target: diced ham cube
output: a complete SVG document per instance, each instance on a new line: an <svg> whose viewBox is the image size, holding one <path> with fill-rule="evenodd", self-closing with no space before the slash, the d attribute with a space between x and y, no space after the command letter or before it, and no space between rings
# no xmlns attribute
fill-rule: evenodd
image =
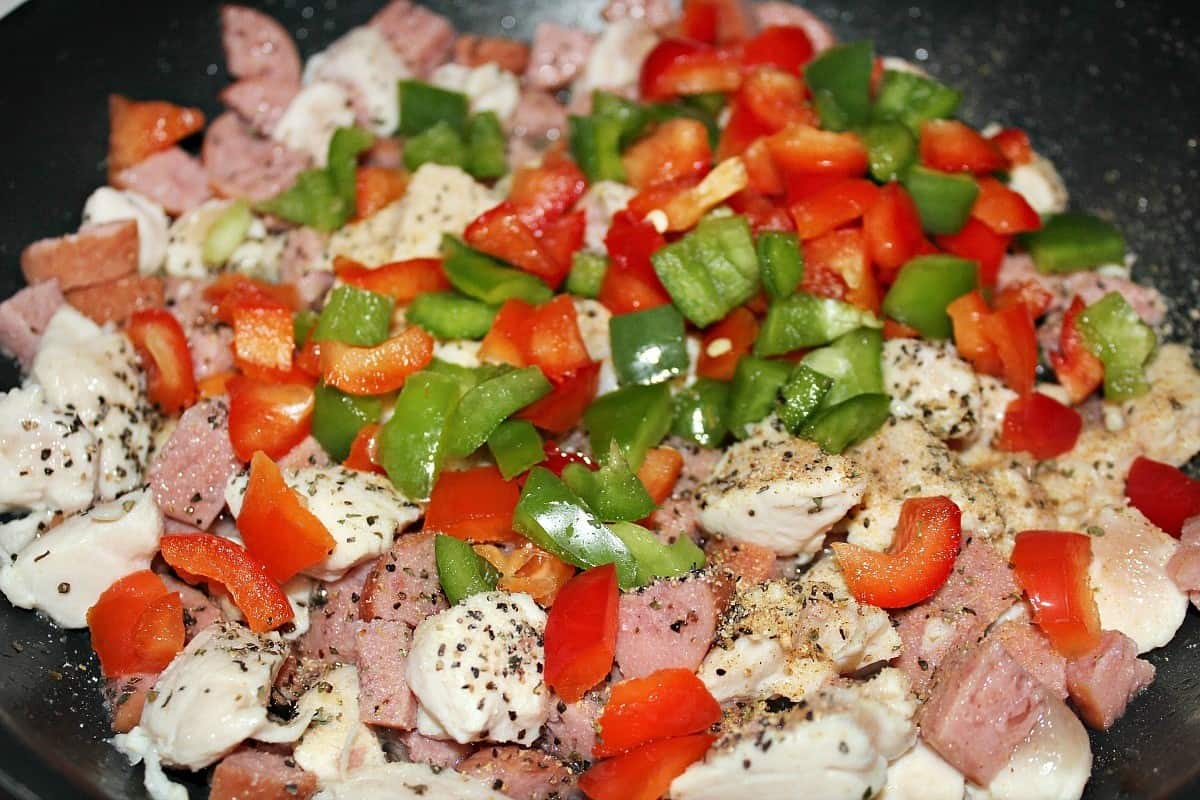
<svg viewBox="0 0 1200 800"><path fill-rule="evenodd" d="M697 669L711 646L714 637L719 612L716 595L710 579L706 577L688 576L680 579L660 580L635 592L623 593L619 601L618 624L615 659L626 679L643 677L660 669L675 668Z"/></svg>
<svg viewBox="0 0 1200 800"><path fill-rule="evenodd" d="M232 328L221 323L216 319L212 304L203 297L204 282L186 279L168 278L165 282L166 306L179 321L187 338L192 359L194 375L198 380L234 369Z"/></svg>
<svg viewBox="0 0 1200 800"><path fill-rule="evenodd" d="M424 77L434 68L447 60L453 47L456 35L454 28L447 18L409 0L392 0L371 19L369 24L379 30L417 76Z"/></svg>
<svg viewBox="0 0 1200 800"><path fill-rule="evenodd" d="M158 504L166 516L205 530L210 527L225 505L224 493L227 481L242 468L233 450L228 431L228 403L223 397L199 401L183 413L176 429L155 457L148 471L148 481Z"/></svg>
<svg viewBox="0 0 1200 800"><path fill-rule="evenodd" d="M949 763L978 785L987 785L1008 760L1015 749L1034 727L1045 700L1037 682L1005 649L998 640L987 640L980 645L960 654L939 669L936 683L917 716L922 738Z"/></svg>
<svg viewBox="0 0 1200 800"><path fill-rule="evenodd" d="M359 706L361 720L368 724L403 730L413 729L416 724L417 700L408 686L406 676L407 654L412 638L412 630L406 623L381 620L359 622L357 628L357 647L360 690Z"/></svg>
<svg viewBox="0 0 1200 800"><path fill-rule="evenodd" d="M610 22L614 22L624 19L634 19L643 20L654 29L663 29L675 20L675 11L671 0L610 0L602 13L605 19Z"/></svg>
<svg viewBox="0 0 1200 800"><path fill-rule="evenodd" d="M836 44L837 38L827 24L811 12L793 3L781 0L757 3L757 20L760 27L783 26L800 27L804 30L813 46L814 52L818 53Z"/></svg>
<svg viewBox="0 0 1200 800"><path fill-rule="evenodd" d="M591 760L597 737L597 722L602 712L606 701L598 692L591 692L575 703L569 703L557 698L546 726L546 733L541 744L548 752L567 762L577 763Z"/></svg>
<svg viewBox="0 0 1200 800"><path fill-rule="evenodd" d="M528 64L524 76L527 84L537 89L555 90L565 87L581 72L589 57L595 38L585 31L551 22L540 22L535 30Z"/></svg>
<svg viewBox="0 0 1200 800"><path fill-rule="evenodd" d="M298 86L300 81L300 58L294 42L288 32L272 17L251 8L235 5L223 5L221 10L222 41L226 54L228 72L236 78L249 78L272 77L290 82Z"/></svg>
<svg viewBox="0 0 1200 800"><path fill-rule="evenodd" d="M201 155L212 188L221 196L247 199L255 202L266 201L292 185L297 175L310 165L308 156L271 139L256 136L234 113L228 112L218 117L209 127L204 138Z"/></svg>
<svg viewBox="0 0 1200 800"><path fill-rule="evenodd" d="M432 739L412 730L402 734L399 739L405 747L410 762L427 764L439 769L449 769L454 767L474 750L474 746L451 741Z"/></svg>
<svg viewBox="0 0 1200 800"><path fill-rule="evenodd" d="M303 770L288 755L270 750L251 748L242 748L222 759L215 768L212 775L209 800L307 800L315 794L318 788L317 776Z"/></svg>
<svg viewBox="0 0 1200 800"><path fill-rule="evenodd" d="M136 221L122 220L87 227L74 234L36 241L25 248L21 255L21 266L26 280L30 285L56 279L60 289L65 292L75 288L107 283L136 273L138 262L138 235Z"/></svg>
<svg viewBox="0 0 1200 800"><path fill-rule="evenodd" d="M454 45L454 62L470 67L474 67L489 63L495 63L502 69L521 76L528 64L530 48L526 43L509 38L464 34L458 38Z"/></svg>
<svg viewBox="0 0 1200 800"><path fill-rule="evenodd" d="M302 302L307 306L314 306L323 300L334 281L333 273L321 267L328 236L311 228L302 227L293 229L287 233L280 259L280 282L295 285Z"/></svg>
<svg viewBox="0 0 1200 800"><path fill-rule="evenodd" d="M1181 532L1180 545L1172 556L1166 567L1168 575L1179 589L1188 593L1191 603L1200 609L1200 515L1185 520Z"/></svg>
<svg viewBox="0 0 1200 800"><path fill-rule="evenodd" d="M735 579L740 579L749 583L761 583L775 575L777 558L772 550L752 543L713 537L705 543L706 560L709 566L729 571Z"/></svg>
<svg viewBox="0 0 1200 800"><path fill-rule="evenodd" d="M433 533L417 532L398 535L391 549L370 567L362 593L362 602L359 609L362 619L368 621L378 619L402 622L414 627L428 616L448 607L439 582L434 552Z"/></svg>
<svg viewBox="0 0 1200 800"><path fill-rule="evenodd" d="M177 146L154 154L134 165L119 172L114 176L113 183L117 188L136 192L159 204L168 214L179 216L211 199L207 173L199 160Z"/></svg>
<svg viewBox="0 0 1200 800"><path fill-rule="evenodd" d="M1123 715L1129 701L1153 681L1156 667L1139 657L1137 645L1127 636L1117 631L1102 632L1099 645L1093 652L1068 660L1066 668L1066 679L1071 701L1081 718L1091 727L1101 730L1107 729Z"/></svg>
<svg viewBox="0 0 1200 800"><path fill-rule="evenodd" d="M372 569L372 564L368 563L354 568L339 580L325 584L319 589L310 608L310 628L296 643L300 655L329 662L356 663L357 656L359 609L364 583Z"/></svg>
<svg viewBox="0 0 1200 800"><path fill-rule="evenodd" d="M102 691L110 717L111 729L117 733L126 733L137 725L140 721L147 694L154 684L158 676L152 673L139 673L105 679Z"/></svg>
<svg viewBox="0 0 1200 800"><path fill-rule="evenodd" d="M299 90L298 84L280 78L268 76L264 77L242 79L226 87L220 94L221 101L240 116L254 131L268 137Z"/></svg>
<svg viewBox="0 0 1200 800"><path fill-rule="evenodd" d="M555 757L545 753L512 745L481 748L458 764L456 771L475 777L506 797L516 800L556 800L570 796L575 784L575 774Z"/></svg>
<svg viewBox="0 0 1200 800"><path fill-rule="evenodd" d="M0 350L14 357L26 371L31 365L44 331L50 320L64 302L64 297L56 280L51 280L25 287L12 296L0 303Z"/></svg>
<svg viewBox="0 0 1200 800"><path fill-rule="evenodd" d="M1066 672L1067 660L1054 649L1049 640L1039 629L1029 622L1022 620L1012 620L996 626L988 634L989 638L998 639L1009 654L1051 694L1060 699L1067 698Z"/></svg>
<svg viewBox="0 0 1200 800"><path fill-rule="evenodd" d="M132 275L111 282L69 290L65 295L68 303L98 324L113 322L122 327L136 311L152 308L158 308L164 306L164 285L161 277Z"/></svg>
<svg viewBox="0 0 1200 800"><path fill-rule="evenodd" d="M333 462L326 451L314 437L309 435L289 451L277 460L277 464L281 469L290 470L297 470L309 467L324 467L331 466Z"/></svg>

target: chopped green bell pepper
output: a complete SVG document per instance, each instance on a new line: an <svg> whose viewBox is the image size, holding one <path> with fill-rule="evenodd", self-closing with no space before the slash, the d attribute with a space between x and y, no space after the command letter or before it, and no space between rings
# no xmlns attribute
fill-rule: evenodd
<svg viewBox="0 0 1200 800"><path fill-rule="evenodd" d="M1110 292L1080 313L1076 319L1076 325L1088 350L1102 361L1104 368L1104 399L1111 402L1122 402L1145 393L1150 388L1144 373L1144 366L1154 351L1157 341L1155 333L1141 319L1125 298L1118 292Z"/></svg>
<svg viewBox="0 0 1200 800"><path fill-rule="evenodd" d="M614 442L599 468L594 471L581 464L569 464L563 469L562 479L573 492L580 497L597 516L606 522L632 521L644 518L653 512L656 506L636 474L631 470L618 445Z"/></svg>
<svg viewBox="0 0 1200 800"><path fill-rule="evenodd" d="M801 364L833 380L828 393L823 399L822 407L832 406L859 394L878 394L884 392L882 369L882 334L878 329L861 328L841 336L827 347L814 350L805 356Z"/></svg>
<svg viewBox="0 0 1200 800"><path fill-rule="evenodd" d="M254 220L250 207L244 200L235 200L221 213L208 229L202 245L202 260L207 266L216 267L224 264L244 240Z"/></svg>
<svg viewBox="0 0 1200 800"><path fill-rule="evenodd" d="M526 420L518 419L510 419L500 424L487 440L488 448L504 479L509 480L543 461L545 457L543 441L535 426Z"/></svg>
<svg viewBox="0 0 1200 800"><path fill-rule="evenodd" d="M410 500L422 500L428 497L443 463L445 455L444 441L446 426L460 398L460 384L451 377L426 370L410 376L396 399L393 415L381 428L378 438L378 452L380 463L397 489Z"/></svg>
<svg viewBox="0 0 1200 800"><path fill-rule="evenodd" d="M405 141L402 157L406 168L411 171L415 171L425 163L432 163L463 168L468 165L468 154L467 145L460 133L447 122L439 122Z"/></svg>
<svg viewBox="0 0 1200 800"><path fill-rule="evenodd" d="M620 126L620 149L624 149L633 143L645 130L650 118L648 108L635 101L607 91L597 90L592 93L592 117L616 120Z"/></svg>
<svg viewBox="0 0 1200 800"><path fill-rule="evenodd" d="M658 444L671 427L671 398L667 384L627 386L601 396L594 401L585 413L584 420L589 432L593 453L606 453L614 441L620 446L630 467L635 470L640 467L648 450Z"/></svg>
<svg viewBox="0 0 1200 800"><path fill-rule="evenodd" d="M874 51L870 41L861 41L830 47L804 68L805 79L811 91L823 128L835 131L843 131L866 122L871 113L870 78L874 63Z"/></svg>
<svg viewBox="0 0 1200 800"><path fill-rule="evenodd" d="M317 342L333 340L357 346L372 346L380 344L388 338L395 302L389 297L347 285L334 288L325 307L322 311L312 334L312 339Z"/></svg>
<svg viewBox="0 0 1200 800"><path fill-rule="evenodd" d="M381 416L383 403L380 397L355 396L344 393L337 389L323 384L318 384L314 391L314 404L311 431L313 436L333 460L340 463L348 456L353 442L360 429L365 425L377 422Z"/></svg>
<svg viewBox="0 0 1200 800"><path fill-rule="evenodd" d="M307 343L309 337L315 328L319 319L318 313L310 309L304 309L296 312L293 316L293 335L296 346L301 347Z"/></svg>
<svg viewBox="0 0 1200 800"><path fill-rule="evenodd" d="M780 390L780 397L777 414L792 434L798 434L805 424L817 411L833 384L833 379L801 363L792 372L788 380Z"/></svg>
<svg viewBox="0 0 1200 800"><path fill-rule="evenodd" d="M532 542L574 566L585 569L611 563L615 565L620 588L628 589L636 585L637 567L629 548L553 473L541 467L534 467L529 474L514 512L513 528Z"/></svg>
<svg viewBox="0 0 1200 800"><path fill-rule="evenodd" d="M466 169L473 176L480 179L491 179L501 177L508 172L507 140L497 114L492 110L474 114L467 123L466 138Z"/></svg>
<svg viewBox="0 0 1200 800"><path fill-rule="evenodd" d="M552 290L532 274L510 267L487 255L471 248L453 236L446 234L442 238L443 268L451 284L462 293L489 305L498 306L508 299L520 299L535 305L549 301L553 295Z"/></svg>
<svg viewBox="0 0 1200 800"><path fill-rule="evenodd" d="M600 293L608 266L608 259L599 254L581 250L573 255L571 269L566 279L565 290L571 294L583 297L595 299Z"/></svg>
<svg viewBox="0 0 1200 800"><path fill-rule="evenodd" d="M344 127L336 130L330 141L327 156L327 168L337 193L342 200L346 208L352 211L356 208L357 192L357 156L371 147L377 138L369 131L358 127Z"/></svg>
<svg viewBox="0 0 1200 800"><path fill-rule="evenodd" d="M434 538L434 551L439 580L449 603L453 606L472 594L496 590L500 575L498 571L487 561L476 553L468 542L451 536L436 534Z"/></svg>
<svg viewBox="0 0 1200 800"><path fill-rule="evenodd" d="M790 232L766 231L759 235L757 243L757 252L763 285L768 295L774 299L787 297L795 292L803 276L804 265L803 254L797 235Z"/></svg>
<svg viewBox="0 0 1200 800"><path fill-rule="evenodd" d="M626 176L621 157L620 141L622 133L622 123L619 118L594 115L588 116L570 115L569 120L570 153L590 182L606 180L624 181Z"/></svg>
<svg viewBox="0 0 1200 800"><path fill-rule="evenodd" d="M920 165L914 165L909 170L903 181L917 208L924 230L933 234L957 234L966 223L980 189L971 175L945 173Z"/></svg>
<svg viewBox="0 0 1200 800"><path fill-rule="evenodd" d="M469 101L465 94L439 88L427 83L414 80L401 80L398 85L400 114L398 134L408 137L415 136L440 123L444 123L454 130L460 132L464 131L468 115Z"/></svg>
<svg viewBox="0 0 1200 800"><path fill-rule="evenodd" d="M919 135L921 123L930 119L951 117L961 101L962 93L927 77L908 72L885 70L880 82L871 116L874 121L894 120L902 123L915 135Z"/></svg>
<svg viewBox="0 0 1200 800"><path fill-rule="evenodd" d="M918 141L912 132L899 121L883 120L868 125L862 132L862 139L867 148L870 174L874 179L883 183L902 179L912 165L916 163L918 151Z"/></svg>
<svg viewBox="0 0 1200 800"><path fill-rule="evenodd" d="M455 381L459 388L460 397L483 381L507 372L513 368L508 365L500 364L483 364L473 367L464 366L436 358L425 368L425 372L431 372L448 377Z"/></svg>
<svg viewBox="0 0 1200 800"><path fill-rule="evenodd" d="M686 373L689 365L684 319L673 305L663 305L654 308L612 316L609 321L612 359L619 382L623 385L660 383Z"/></svg>
<svg viewBox="0 0 1200 800"><path fill-rule="evenodd" d="M671 433L694 442L702 447L719 447L729 432L725 419L730 388L728 383L700 377L696 382L677 393L672 400L673 414Z"/></svg>
<svg viewBox="0 0 1200 800"><path fill-rule="evenodd" d="M978 267L975 262L949 255L926 255L912 259L903 266L883 301L883 312L893 319L917 329L925 338L946 339L953 334L953 326L945 309L952 301L976 288Z"/></svg>
<svg viewBox="0 0 1200 800"><path fill-rule="evenodd" d="M748 223L742 215L707 216L684 238L661 249L652 255L651 260L658 276L677 307L694 324L703 327L724 317L729 311L753 297L759 288L758 257Z"/></svg>
<svg viewBox="0 0 1200 800"><path fill-rule="evenodd" d="M310 169L299 174L293 185L278 195L257 205L258 210L274 214L285 219L323 231L333 231L343 226L356 208L355 173L358 153L370 147L375 138L367 131L357 128L338 128L331 140L328 151L327 166L323 169Z"/></svg>
<svg viewBox="0 0 1200 800"><path fill-rule="evenodd" d="M777 299L770 305L754 347L755 354L761 356L780 355L800 349L824 345L843 334L860 327L882 327L882 323L870 312L840 301L798 292L788 297Z"/></svg>
<svg viewBox="0 0 1200 800"><path fill-rule="evenodd" d="M452 417L447 430L446 451L451 456L466 457L484 444L500 423L516 412L549 393L553 387L539 368L532 366L513 370L483 381L466 393Z"/></svg>
<svg viewBox="0 0 1200 800"><path fill-rule="evenodd" d="M774 411L780 390L789 378L791 367L788 363L745 355L738 363L730 390L726 412L726 421L730 430L737 439L745 439L749 434L749 428L766 417Z"/></svg>
<svg viewBox="0 0 1200 800"><path fill-rule="evenodd" d="M480 339L487 334L498 309L494 307L452 291L442 292L430 292L419 294L405 310L405 317L407 321L423 328L440 339Z"/></svg>
<svg viewBox="0 0 1200 800"><path fill-rule="evenodd" d="M884 394L861 394L819 412L806 423L799 434L815 442L827 452L836 454L867 438L886 422L889 416L890 398Z"/></svg>
<svg viewBox="0 0 1200 800"><path fill-rule="evenodd" d="M705 554L689 537L681 535L671 545L663 544L654 533L638 525L627 522L617 522L610 526L611 530L630 550L636 564L636 586L645 586L659 578L672 578L702 568L705 563Z"/></svg>
<svg viewBox="0 0 1200 800"><path fill-rule="evenodd" d="M1091 268L1107 264L1123 264L1126 250L1124 238L1116 227L1098 217L1084 213L1069 212L1048 216L1040 230L1024 234L1021 238L1034 260L1036 266L1042 273L1059 273Z"/></svg>

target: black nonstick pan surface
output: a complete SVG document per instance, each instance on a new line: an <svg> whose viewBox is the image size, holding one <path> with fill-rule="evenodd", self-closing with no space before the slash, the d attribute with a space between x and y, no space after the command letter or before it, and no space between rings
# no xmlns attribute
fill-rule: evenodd
<svg viewBox="0 0 1200 800"><path fill-rule="evenodd" d="M811 6L845 39L871 37L880 52L909 58L967 93L963 117L980 126L992 120L1026 128L1038 149L1056 161L1072 191L1074 206L1110 216L1120 223L1139 258L1135 272L1161 289L1172 302L1173 337L1199 345L1200 269L1200 13L1193 4L1126 0L964 2L960 0L859 0L835 4L822 0ZM108 92L173 101L218 113L217 92L227 83L214 2L183 0L33 0L0 21L0 297L20 287L19 252L30 240L75 230L85 197L104 180ZM15 611L0 599L0 793L17 798L144 798L140 768L134 770L102 740L109 735L98 691L98 672L83 632L60 632L29 612ZM1156 682L1109 734L1094 736L1095 768L1088 799L1200 797L1200 616L1192 613L1173 643L1150 656L1159 669ZM599 29L602 0L454 0L427 4L451 17L461 30L528 37L538 20L549 19ZM382 0L250 0L285 23L306 56L369 17ZM6 362L0 374L6 388L20 379ZM194 797L207 796L202 781L194 780Z"/></svg>

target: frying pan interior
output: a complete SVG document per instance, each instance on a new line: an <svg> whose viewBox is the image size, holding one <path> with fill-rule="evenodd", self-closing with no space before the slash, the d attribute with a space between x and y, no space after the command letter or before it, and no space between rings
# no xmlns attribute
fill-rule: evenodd
<svg viewBox="0 0 1200 800"><path fill-rule="evenodd" d="M871 37L880 51L912 59L967 93L963 116L979 126L991 121L1022 126L1065 175L1076 206L1108 215L1121 224L1138 259L1136 272L1171 298L1174 337L1200 344L1193 312L1200 304L1200 280L1193 260L1200 249L1200 144L1200 15L1171 3L1080 0L964 3L959 0L858 0L837 5L822 0L812 7L845 39ZM33 0L0 22L0 185L4 193L0 224L0 297L19 289L18 253L30 240L75 230L84 198L104 180L107 93L114 91L145 99L163 98L216 113L216 93L226 84L214 0L125 0L115 3ZM30 613L14 611L0 600L0 792L19 798L145 798L139 774L102 740L107 734L86 634L58 632ZM1174 642L1151 656L1158 669L1158 680L1108 735L1094 737L1096 766L1088 798L1191 796L1200 767L1193 744L1200 740L1200 625L1192 614ZM461 30L528 37L538 21L547 19L599 29L601 0L430 0L429 5L453 18ZM257 3L292 30L305 56L350 27L365 21L381 0L271 0ZM19 375L4 363L4 386L16 385ZM205 797L203 784L193 779L193 796Z"/></svg>

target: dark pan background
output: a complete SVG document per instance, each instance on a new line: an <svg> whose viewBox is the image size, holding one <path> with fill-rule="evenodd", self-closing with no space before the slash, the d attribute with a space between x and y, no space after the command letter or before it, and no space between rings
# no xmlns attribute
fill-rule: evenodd
<svg viewBox="0 0 1200 800"><path fill-rule="evenodd" d="M1193 4L1124 0L965 2L961 0L865 0L835 4L822 0L813 6L844 38L871 37L882 52L922 62L937 76L967 91L963 117L980 126L992 120L1028 129L1037 147L1056 161L1072 189L1075 205L1119 220L1139 258L1137 274L1165 291L1172 301L1175 336L1197 344L1198 275L1200 187L1200 14ZM18 255L35 238L74 231L86 195L104 180L107 93L114 91L145 99L168 99L217 113L216 93L226 83L214 2L34 0L0 22L0 182L0 297L19 289ZM0 791L16 798L144 798L139 775L102 740L107 734L86 634L58 632L30 613L14 611L0 599ZM1151 656L1159 671L1156 683L1109 735L1093 737L1096 763L1089 799L1200 796L1200 674L1198 617L1191 613L1176 641ZM430 2L465 30L528 37L538 19L551 19L598 29L602 0L543 2L532 0ZM259 4L293 31L305 56L328 43L337 33L366 20L381 0L276 0ZM0 379L12 386L18 375L5 363ZM202 782L194 781L196 797L206 796Z"/></svg>

